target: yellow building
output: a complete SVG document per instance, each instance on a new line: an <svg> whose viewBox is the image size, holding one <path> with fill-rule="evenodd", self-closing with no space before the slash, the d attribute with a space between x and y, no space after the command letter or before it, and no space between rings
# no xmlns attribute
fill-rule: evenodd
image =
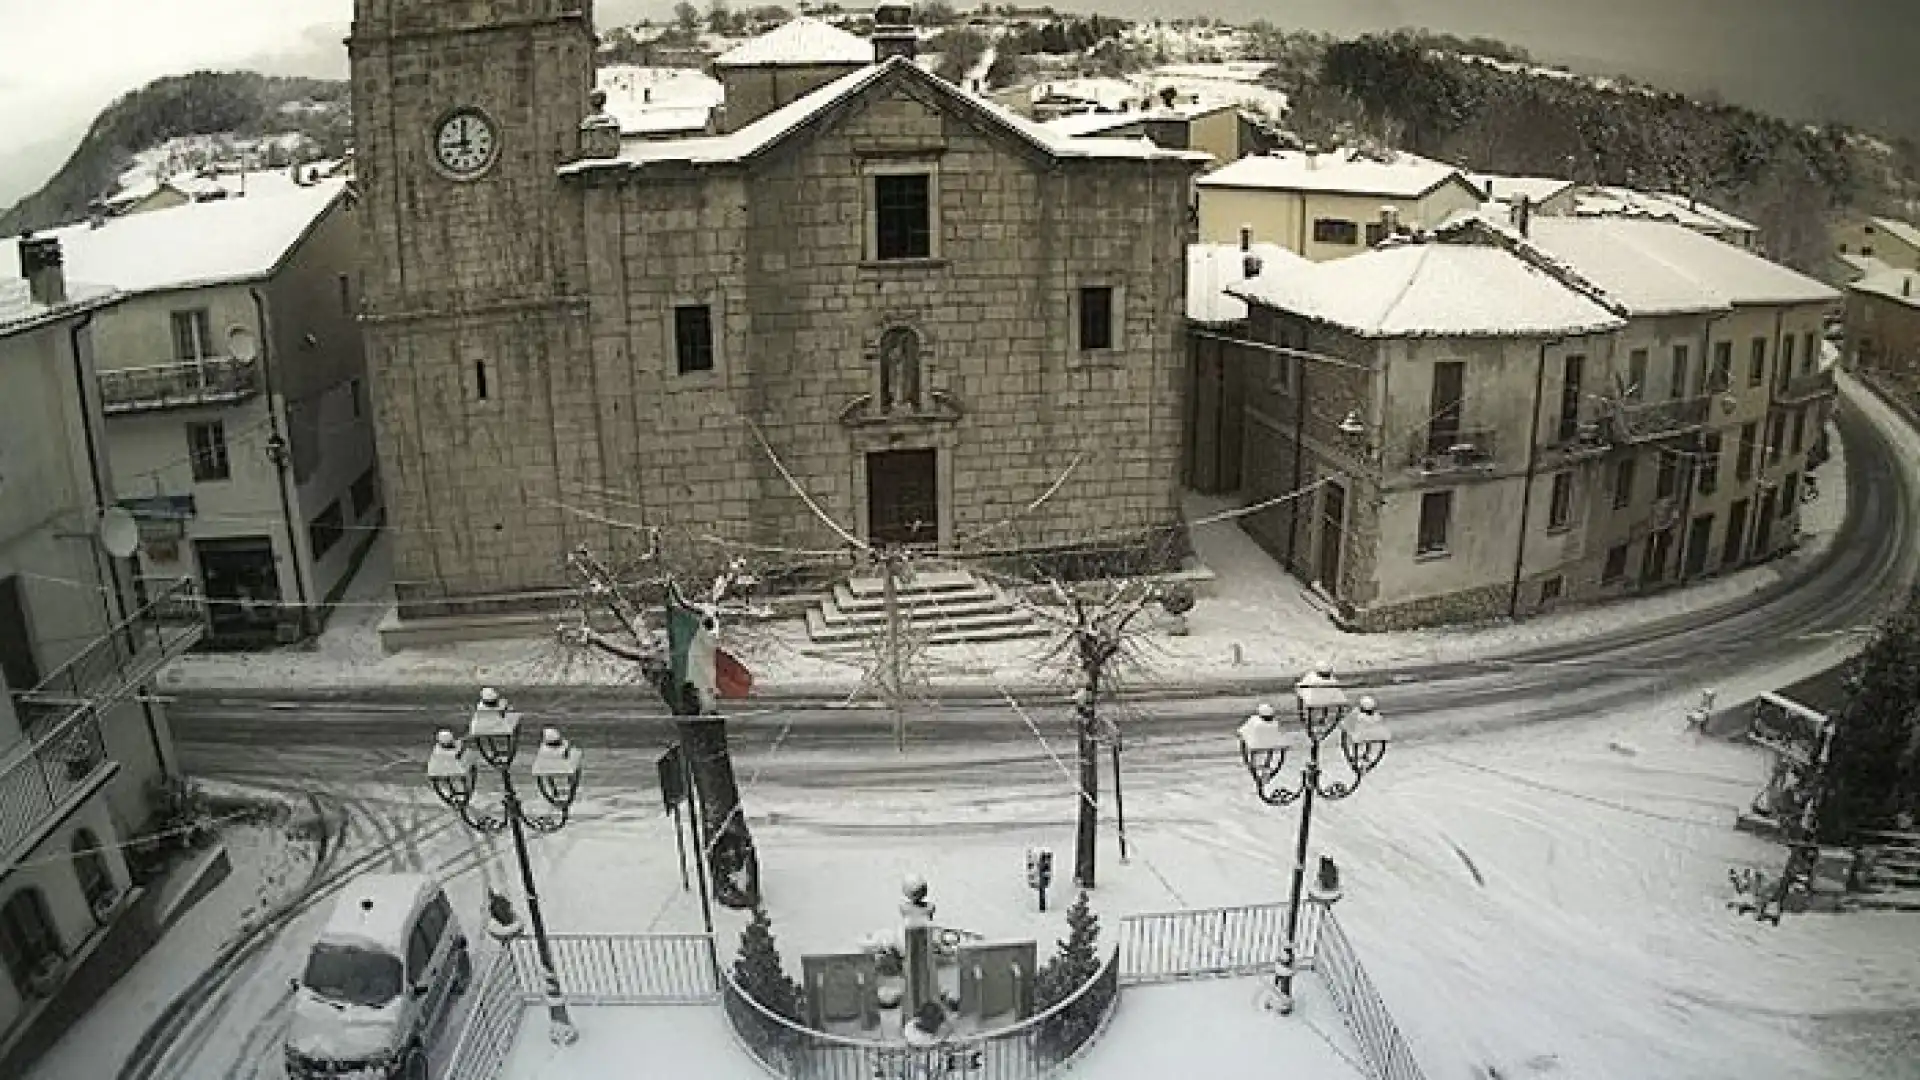
<svg viewBox="0 0 1920 1080"><path fill-rule="evenodd" d="M1363 252L1387 232L1389 214L1405 227L1436 228L1458 211L1476 209L1486 196L1460 169L1410 154L1368 152L1350 149L1324 153L1289 151L1243 158L1196 181L1201 242L1236 242L1243 227L1251 227L1254 240L1275 243L1317 262Z"/></svg>

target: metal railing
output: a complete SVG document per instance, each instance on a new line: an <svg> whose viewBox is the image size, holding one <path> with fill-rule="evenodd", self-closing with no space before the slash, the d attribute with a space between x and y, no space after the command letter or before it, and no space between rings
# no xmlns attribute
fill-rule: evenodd
<svg viewBox="0 0 1920 1080"><path fill-rule="evenodd" d="M1497 430L1489 428L1430 427L1413 434L1408 443L1406 466L1428 474L1485 469L1494 465L1497 452Z"/></svg>
<svg viewBox="0 0 1920 1080"><path fill-rule="evenodd" d="M473 1001L442 1076L446 1080L490 1080L499 1076L512 1052L527 1006L527 988L523 983L510 950L502 949L494 954L472 988Z"/></svg>
<svg viewBox="0 0 1920 1080"><path fill-rule="evenodd" d="M990 1032L947 1039L930 1046L915 1046L858 1039L815 1031L770 1011L746 994L728 976L722 986L722 1001L729 1020L747 1050L769 1071L788 1080L899 1080L931 1076L965 1075L975 1080L1037 1080L1073 1059L1104 1028L1119 994L1120 952L1115 948L1094 976L1062 1002L1016 1024Z"/></svg>
<svg viewBox="0 0 1920 1080"><path fill-rule="evenodd" d="M719 994L716 960L712 940L703 934L610 935L562 934L549 936L555 967L568 1001L585 1005L682 1004L713 1003ZM521 987L534 996L543 993L543 978L535 941L522 936L511 941L509 949Z"/></svg>
<svg viewBox="0 0 1920 1080"><path fill-rule="evenodd" d="M233 357L213 357L144 367L99 371L98 378L103 411L110 414L239 401L260 392L261 383L258 360Z"/></svg>
<svg viewBox="0 0 1920 1080"><path fill-rule="evenodd" d="M198 641L206 627L204 598L199 596L191 579L180 579L150 598L143 607L72 656L30 690L14 694L29 733L64 728L78 713L104 710L128 696L162 666Z"/></svg>
<svg viewBox="0 0 1920 1080"><path fill-rule="evenodd" d="M1272 967L1284 955L1286 908L1285 904L1267 904L1129 915L1121 920L1119 938L1123 981L1131 983L1248 973ZM1320 905L1303 906L1303 935L1312 909Z"/></svg>
<svg viewBox="0 0 1920 1080"><path fill-rule="evenodd" d="M1642 442L1684 433L1705 426L1712 398L1708 396L1694 396L1653 402L1630 401L1614 405L1611 411L1611 437L1628 442Z"/></svg>
<svg viewBox="0 0 1920 1080"><path fill-rule="evenodd" d="M38 737L20 740L0 757L0 866L8 866L26 853L20 849L36 839L40 827L76 794L89 786L109 765L97 713L82 711Z"/></svg>
<svg viewBox="0 0 1920 1080"><path fill-rule="evenodd" d="M1774 401L1781 404L1794 404L1837 393L1836 383L1829 369L1794 375L1784 382L1775 384Z"/></svg>
<svg viewBox="0 0 1920 1080"><path fill-rule="evenodd" d="M1329 910L1318 918L1318 935L1313 957L1313 969L1326 987L1354 1039L1375 1080L1423 1080L1423 1075L1405 1040L1374 987L1350 942Z"/></svg>

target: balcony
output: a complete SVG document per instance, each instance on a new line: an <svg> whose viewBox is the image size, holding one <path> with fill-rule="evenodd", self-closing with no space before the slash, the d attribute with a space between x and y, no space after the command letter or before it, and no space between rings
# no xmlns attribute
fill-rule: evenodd
<svg viewBox="0 0 1920 1080"><path fill-rule="evenodd" d="M191 361L176 362L156 366L99 371L98 378L104 412L113 415L165 409L241 402L260 392L261 381L258 360L229 357L214 357Z"/></svg>
<svg viewBox="0 0 1920 1080"><path fill-rule="evenodd" d="M1654 441L1699 430L1706 425L1712 399L1709 395L1654 402L1625 402L1614 405L1609 418L1611 428L1610 441L1633 444Z"/></svg>
<svg viewBox="0 0 1920 1080"><path fill-rule="evenodd" d="M1492 429L1468 429L1453 427L1432 427L1414 434L1408 445L1407 467L1427 476L1468 472L1483 472L1493 469L1497 454L1496 430Z"/></svg>
<svg viewBox="0 0 1920 1080"><path fill-rule="evenodd" d="M39 736L22 739L0 756L0 868L12 867L40 838L45 824L74 801L97 788L115 767L107 757L97 712L83 710Z"/></svg>
<svg viewBox="0 0 1920 1080"><path fill-rule="evenodd" d="M1822 398L1834 396L1837 391L1831 370L1820 370L1796 375L1783 382L1775 382L1773 394L1773 403L1781 405L1796 405Z"/></svg>

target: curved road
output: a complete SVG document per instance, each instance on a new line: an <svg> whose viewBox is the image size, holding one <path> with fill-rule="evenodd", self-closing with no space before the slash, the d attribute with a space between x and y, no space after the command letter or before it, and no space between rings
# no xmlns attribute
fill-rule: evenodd
<svg viewBox="0 0 1920 1080"><path fill-rule="evenodd" d="M1913 471L1902 460L1911 455L1912 432L1889 432L1847 401L1837 421L1847 448L1847 515L1829 550L1804 575L1715 608L1569 643L1461 662L1371 670L1351 679L1378 688L1398 734L1415 739L1516 723L1589 716L1733 681L1834 660L1915 577L1920 557L1914 526L1920 507ZM443 692L427 691L384 702L266 703L208 693L182 695L169 710L183 768L201 776L282 781L295 774L336 782L417 769L436 729L460 724L463 708ZM990 769L1046 759L1033 735L1069 736L1069 715L1057 702L1018 712L1002 700L945 701L924 706L909 717L910 745L936 753L848 755L817 772L822 783L856 774L882 783L970 765ZM632 708L608 702L606 692L522 691L515 698L533 717L558 726L593 755L595 779L652 786L652 756L672 741L671 723L638 688ZM744 761L776 742L787 752L880 750L893 741L885 711L817 702L769 702L734 715L731 729ZM1160 694L1141 692L1122 707L1129 737L1144 748L1160 744L1177 758L1179 746L1222 740L1256 700L1244 693ZM1244 688L1282 698L1292 676Z"/></svg>

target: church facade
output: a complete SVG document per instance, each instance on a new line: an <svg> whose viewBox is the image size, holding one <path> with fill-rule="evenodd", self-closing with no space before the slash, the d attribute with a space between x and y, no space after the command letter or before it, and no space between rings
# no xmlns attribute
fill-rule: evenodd
<svg viewBox="0 0 1920 1080"><path fill-rule="evenodd" d="M366 268L363 316L393 535L395 589L402 619L513 610L563 586L568 550L613 545L630 525L755 549L846 550L847 538L941 549L1065 549L1139 542L1177 523L1185 371L1181 344L1189 184L1204 158L1134 140L1060 138L948 85L899 56L790 81L796 95L734 110L718 135L624 144L592 101L594 41L588 0L359 0L350 48Z"/></svg>

